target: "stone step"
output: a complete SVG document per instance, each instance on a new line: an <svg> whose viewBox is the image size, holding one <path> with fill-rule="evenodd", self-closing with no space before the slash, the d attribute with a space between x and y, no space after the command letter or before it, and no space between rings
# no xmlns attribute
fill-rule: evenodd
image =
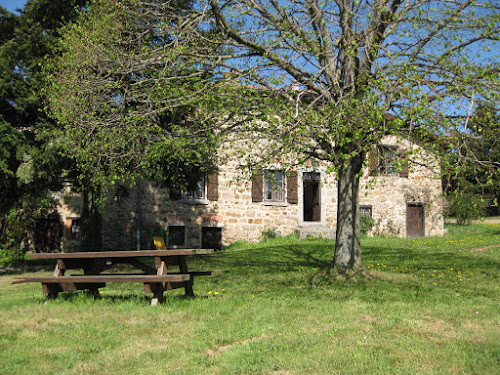
<svg viewBox="0 0 500 375"><path fill-rule="evenodd" d="M300 226L298 230L300 239L301 238L313 237L316 238L335 239L335 229L333 228L329 228L325 226Z"/></svg>

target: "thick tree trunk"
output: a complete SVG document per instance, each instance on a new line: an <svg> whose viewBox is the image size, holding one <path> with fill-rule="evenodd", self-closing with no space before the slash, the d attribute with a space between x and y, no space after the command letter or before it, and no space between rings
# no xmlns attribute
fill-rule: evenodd
<svg viewBox="0 0 500 375"><path fill-rule="evenodd" d="M362 269L360 238L359 213L358 207L359 199L359 189L360 173L362 168L363 160L363 156L355 156L350 160L348 164L340 168L338 179L338 201L337 222L335 251L333 265L339 272L344 272L348 269Z"/></svg>

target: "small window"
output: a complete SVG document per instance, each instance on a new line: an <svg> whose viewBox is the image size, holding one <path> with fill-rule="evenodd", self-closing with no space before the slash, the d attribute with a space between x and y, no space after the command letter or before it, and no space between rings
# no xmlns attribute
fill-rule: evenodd
<svg viewBox="0 0 500 375"><path fill-rule="evenodd" d="M81 232L81 219L79 218L66 218L65 227L65 232L64 236L66 240L76 240L80 238Z"/></svg>
<svg viewBox="0 0 500 375"><path fill-rule="evenodd" d="M82 219L72 219L71 228L71 239L78 239L80 238L81 220Z"/></svg>
<svg viewBox="0 0 500 375"><path fill-rule="evenodd" d="M222 228L216 227L202 227L202 248L207 249L222 250Z"/></svg>
<svg viewBox="0 0 500 375"><path fill-rule="evenodd" d="M361 205L360 204L359 209L360 216L363 216L372 217L372 206L370 205Z"/></svg>
<svg viewBox="0 0 500 375"><path fill-rule="evenodd" d="M283 202L285 197L284 196L284 175L282 171L266 171L264 174L264 200L269 201L274 201Z"/></svg>
<svg viewBox="0 0 500 375"><path fill-rule="evenodd" d="M186 230L185 226L179 225L169 225L168 230L168 237L167 246L171 248L174 247L181 247L185 246Z"/></svg>

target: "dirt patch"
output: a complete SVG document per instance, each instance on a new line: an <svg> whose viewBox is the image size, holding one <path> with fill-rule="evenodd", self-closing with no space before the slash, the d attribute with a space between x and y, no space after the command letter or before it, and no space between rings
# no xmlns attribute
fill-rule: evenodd
<svg viewBox="0 0 500 375"><path fill-rule="evenodd" d="M0 276L4 275L15 274L27 273L43 271L48 271L53 270L54 266L55 265L20 265L22 266L18 266L6 267L0 266Z"/></svg>
<svg viewBox="0 0 500 375"><path fill-rule="evenodd" d="M373 323L376 319L373 317L367 314L368 315L364 315L361 317L363 321L370 323Z"/></svg>
<svg viewBox="0 0 500 375"><path fill-rule="evenodd" d="M488 250L495 248L500 248L500 244L496 244L498 245L491 245L483 247L470 249L468 251L474 254L483 253L487 251Z"/></svg>
<svg viewBox="0 0 500 375"><path fill-rule="evenodd" d="M275 335L261 335L263 336L256 337L249 339L236 341L230 344L216 347L212 350L207 350L206 354L211 357L216 357L220 356L222 352L229 350L235 346L248 344L248 343L276 337Z"/></svg>
<svg viewBox="0 0 500 375"><path fill-rule="evenodd" d="M425 329L425 331L433 333L448 338L455 338L454 328L451 324L441 319L428 316L423 317L423 322Z"/></svg>

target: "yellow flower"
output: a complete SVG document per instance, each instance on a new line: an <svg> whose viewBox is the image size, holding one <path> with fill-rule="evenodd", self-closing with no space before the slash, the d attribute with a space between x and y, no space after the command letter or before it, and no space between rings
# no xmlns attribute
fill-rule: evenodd
<svg viewBox="0 0 500 375"><path fill-rule="evenodd" d="M217 295L220 293L216 291L214 294Z"/></svg>
<svg viewBox="0 0 500 375"><path fill-rule="evenodd" d="M212 294L212 291L209 291L208 294Z"/></svg>

